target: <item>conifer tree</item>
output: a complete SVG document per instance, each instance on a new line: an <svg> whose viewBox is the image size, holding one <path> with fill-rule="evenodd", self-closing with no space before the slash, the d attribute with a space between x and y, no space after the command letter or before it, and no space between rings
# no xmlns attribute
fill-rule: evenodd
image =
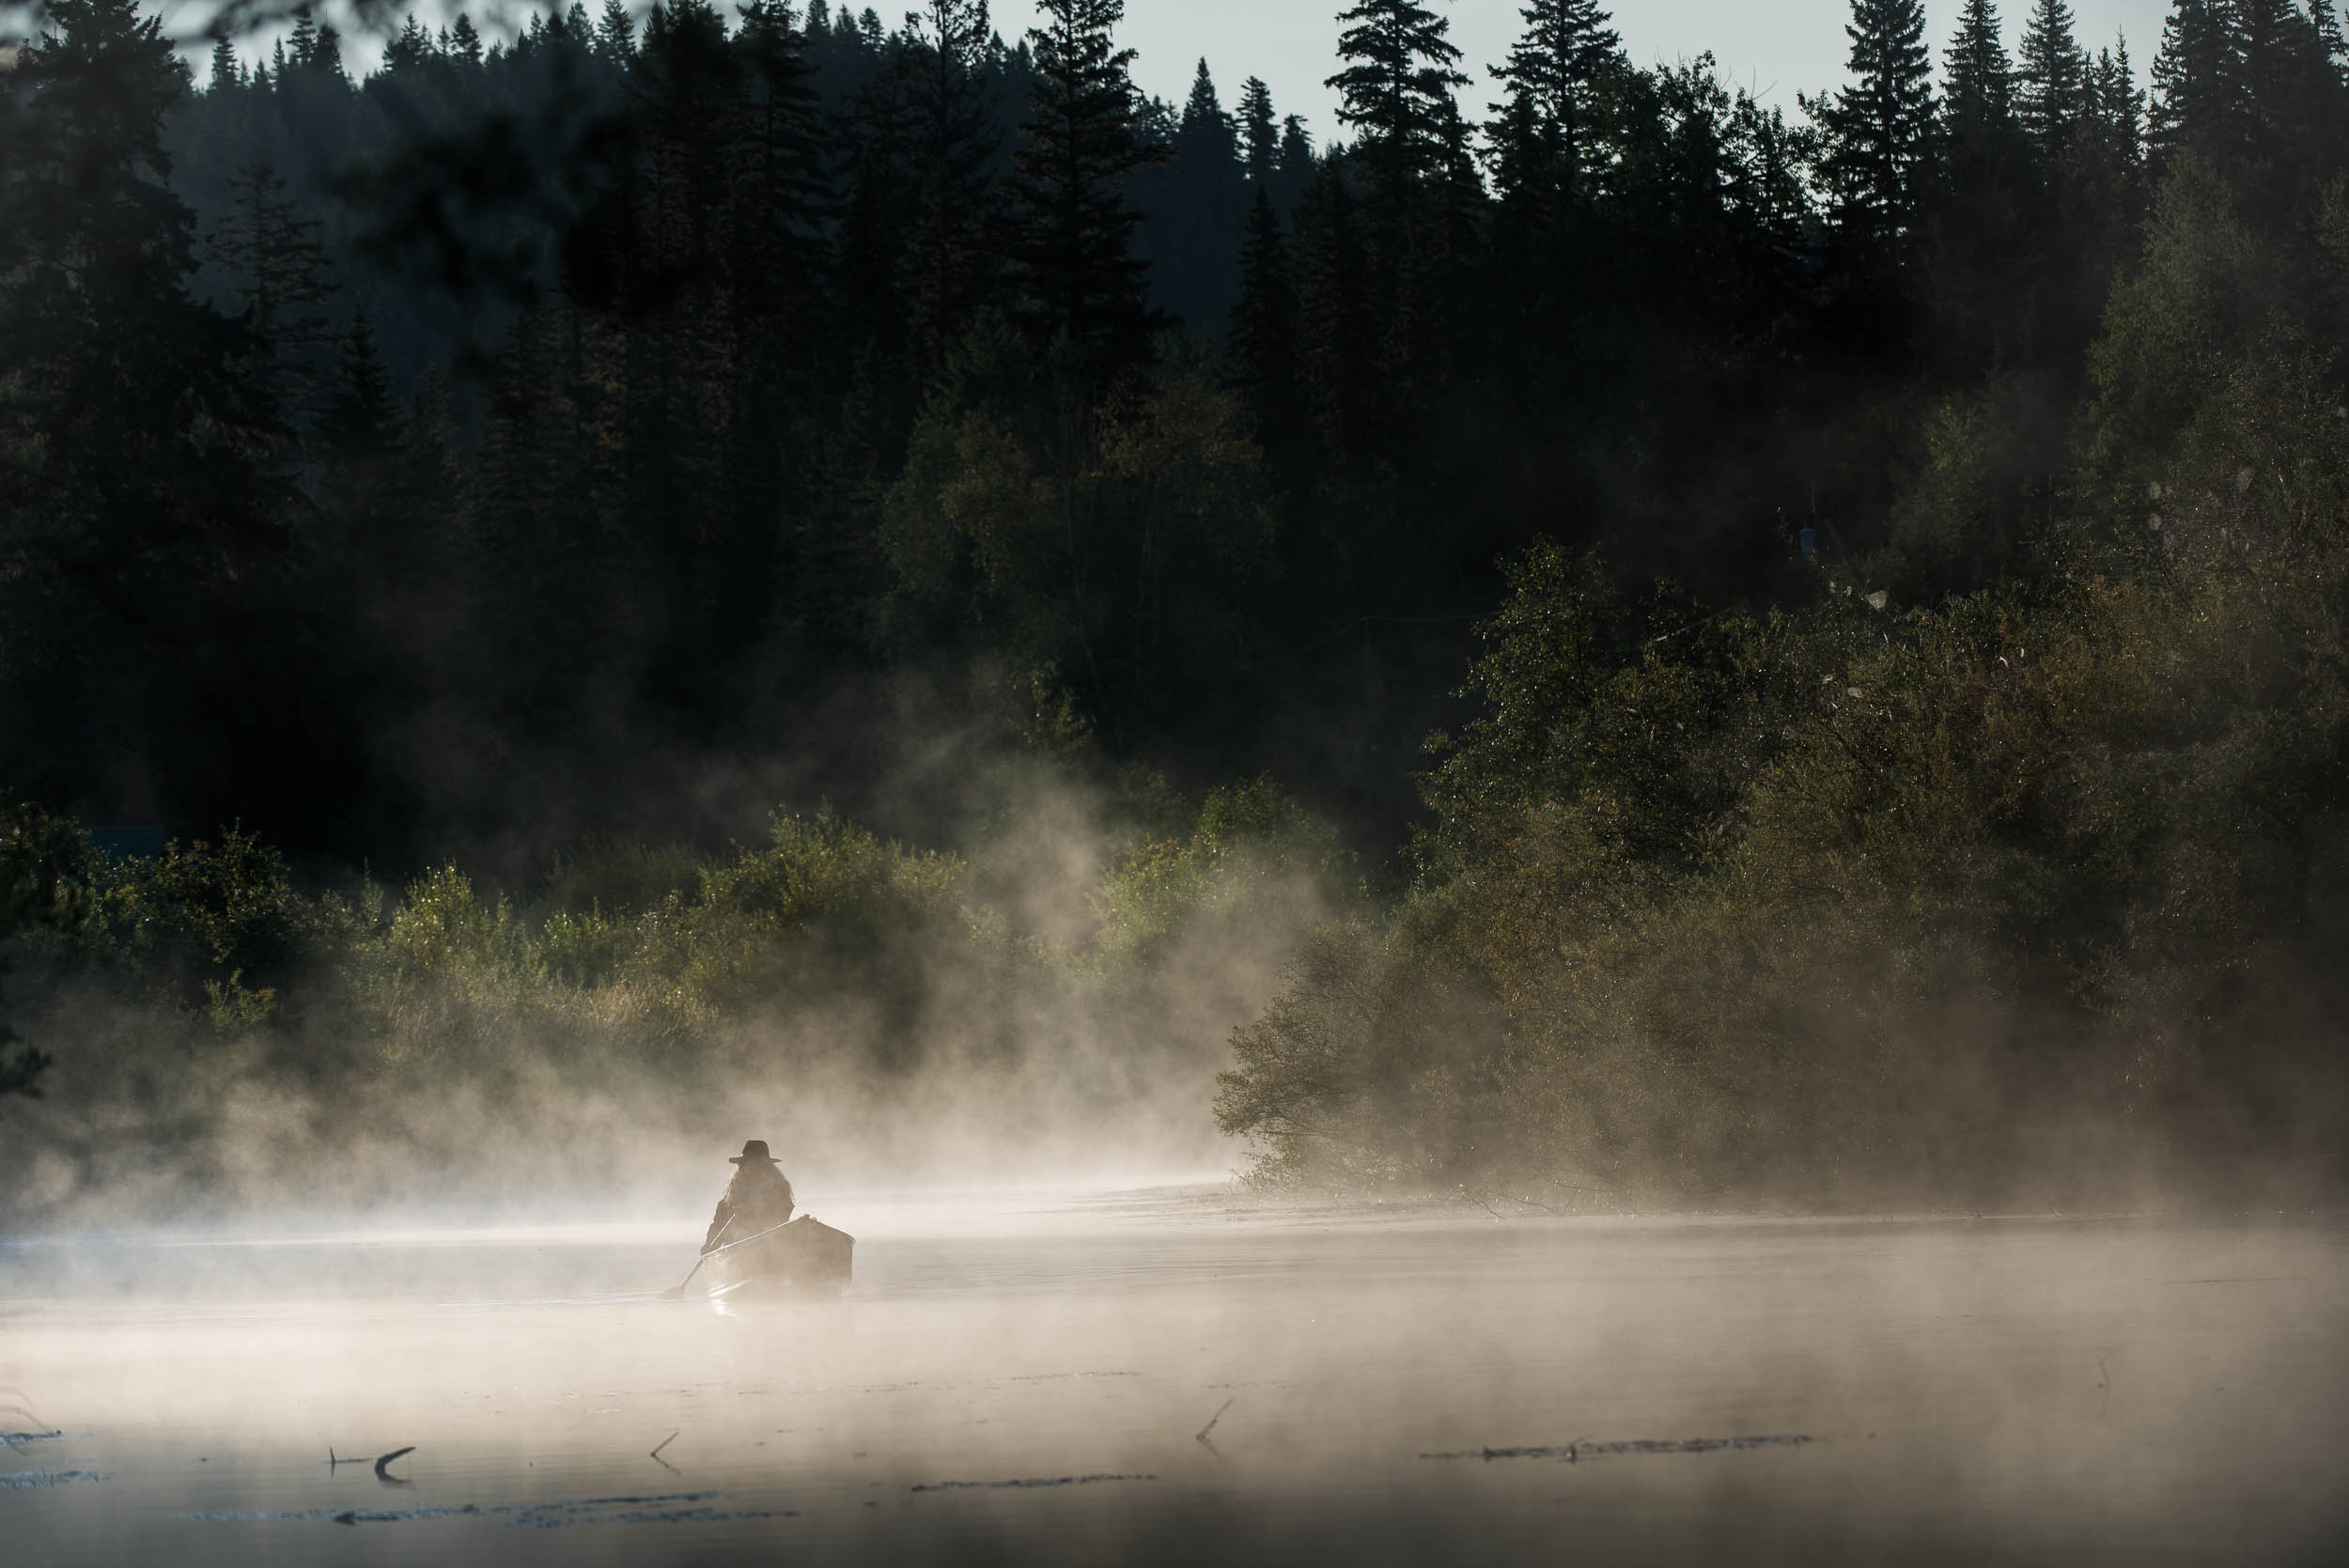
<svg viewBox="0 0 2349 1568"><path fill-rule="evenodd" d="M1625 67L1618 35L1609 26L1611 17L1594 0L1536 0L1519 11L1525 26L1506 63L1491 72L1508 86L1507 103L1492 106L1499 116L1490 129L1498 161L1509 165L1508 189L1539 187L1554 200L1580 192L1598 159L1600 102L1608 74Z"/></svg>
<svg viewBox="0 0 2349 1568"><path fill-rule="evenodd" d="M1317 162L1312 137L1301 116L1292 114L1283 118L1275 186L1276 206L1285 211L1317 172Z"/></svg>
<svg viewBox="0 0 2349 1568"><path fill-rule="evenodd" d="M452 59L469 67L479 67L483 59L483 47L478 34L467 14L460 10L450 26L448 41L443 52Z"/></svg>
<svg viewBox="0 0 2349 1568"><path fill-rule="evenodd" d="M2054 163L2069 144L2085 107L2087 58L2075 39L2073 15L2065 0L2036 0L2026 23L2017 60L2016 95L2019 123L2043 164Z"/></svg>
<svg viewBox="0 0 2349 1568"><path fill-rule="evenodd" d="M908 323L921 381L935 375L979 309L990 302L996 287L991 235L996 220L991 169L1000 148L984 67L993 30L987 0L929 0L921 14L927 48L910 52L909 62L918 75L910 89L910 154L912 190L904 246Z"/></svg>
<svg viewBox="0 0 2349 1568"><path fill-rule="evenodd" d="M594 52L598 57L613 67L624 67L634 57L636 28L633 14L625 0L605 0L594 32Z"/></svg>
<svg viewBox="0 0 2349 1568"><path fill-rule="evenodd" d="M242 71L231 39L225 34L216 39L210 55L208 91L218 93L242 85Z"/></svg>
<svg viewBox="0 0 2349 1568"><path fill-rule="evenodd" d="M319 24L305 65L318 77L340 83L348 83L349 77L341 52L339 33L330 23Z"/></svg>
<svg viewBox="0 0 2349 1568"><path fill-rule="evenodd" d="M401 29L386 45L383 63L386 70L396 76L418 69L438 53L431 35L418 23L412 12L405 19Z"/></svg>
<svg viewBox="0 0 2349 1568"><path fill-rule="evenodd" d="M1043 337L1063 334L1098 370L1141 361L1153 320L1143 292L1147 266L1132 255L1131 241L1140 217L1128 204L1123 188L1128 176L1162 157L1164 150L1141 136L1135 92L1127 72L1135 52L1116 47L1112 32L1123 17L1123 0L1041 0L1042 24L1028 33L1035 70L1023 141L1014 155L1012 252L1019 272L1026 318Z"/></svg>
<svg viewBox="0 0 2349 1568"><path fill-rule="evenodd" d="M1826 171L1837 228L1856 257L1896 262L1916 222L1922 197L1932 129L1933 100L1921 0L1852 0L1849 70L1855 81L1815 108L1828 142Z"/></svg>
<svg viewBox="0 0 2349 1568"><path fill-rule="evenodd" d="M1324 83L1340 94L1339 120L1360 132L1360 153L1376 187L1392 194L1441 171L1447 165L1455 89L1469 79L1456 69L1461 52L1449 40L1449 21L1413 0L1361 0L1337 19L1346 26L1338 43L1344 69Z"/></svg>
<svg viewBox="0 0 2349 1568"><path fill-rule="evenodd" d="M1237 116L1241 156L1248 179L1259 185L1268 185L1279 164L1279 132L1269 87L1259 78L1251 75L1243 85Z"/></svg>
<svg viewBox="0 0 2349 1568"><path fill-rule="evenodd" d="M310 5L305 3L295 6L293 25L286 40L288 58L294 67L304 70L315 62L319 41L319 29Z"/></svg>
<svg viewBox="0 0 2349 1568"><path fill-rule="evenodd" d="M2175 0L2153 70L2154 95L2148 134L2156 155L2167 161L2190 151L2223 158L2235 145L2237 131L2237 88L2241 67L2230 0Z"/></svg>
<svg viewBox="0 0 2349 1568"><path fill-rule="evenodd" d="M242 305L257 356L256 372L283 417L297 418L304 411L319 378L319 353L333 339L320 308L329 292L326 253L319 239L320 221L303 216L300 202L286 194L284 180L270 164L251 163L231 179L230 215L204 246L210 259L225 274Z"/></svg>
<svg viewBox="0 0 2349 1568"><path fill-rule="evenodd" d="M2013 68L2004 46L2000 24L1993 0L1964 0L1957 30L1946 54L1942 113L1948 133L1955 143L1985 144L2004 134L2012 120Z"/></svg>
<svg viewBox="0 0 2349 1568"><path fill-rule="evenodd" d="M1295 435L1297 302L1285 241L1267 183L1254 182L1241 259L1238 299L1233 314L1230 340L1238 380L1254 412L1259 440L1269 448Z"/></svg>
<svg viewBox="0 0 2349 1568"><path fill-rule="evenodd" d="M108 736L110 718L157 702L184 706L201 722L226 717L194 682L193 652L282 565L292 495L274 461L281 429L248 373L251 334L191 296L194 218L169 185L172 168L163 142L165 116L186 92L190 74L154 16L140 17L134 0L54 0L45 31L23 53L8 83L22 113L0 143L0 532L11 557L0 617L0 661L23 668L29 637L69 638L78 653L50 665L47 688L5 721L20 756L145 742ZM171 788L199 789L198 780L173 778ZM235 700L266 704L257 690Z"/></svg>

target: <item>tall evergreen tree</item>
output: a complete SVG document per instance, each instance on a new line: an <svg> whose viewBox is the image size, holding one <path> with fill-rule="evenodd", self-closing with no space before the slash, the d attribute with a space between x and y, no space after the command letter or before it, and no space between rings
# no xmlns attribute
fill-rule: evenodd
<svg viewBox="0 0 2349 1568"><path fill-rule="evenodd" d="M1136 94L1127 71L1135 52L1116 47L1113 33L1124 12L1124 0L1041 0L1042 24L1028 33L1034 70L1023 141L1014 153L1012 253L1018 267L1026 319L1046 338L1063 334L1097 371L1142 360L1153 320L1143 294L1147 267L1131 253L1138 215L1125 199L1127 178L1165 154L1141 134Z"/></svg>
<svg viewBox="0 0 2349 1568"><path fill-rule="evenodd" d="M1251 75L1243 85L1237 115L1241 156L1248 179L1259 185L1268 185L1277 169L1279 161L1279 131L1269 86L1259 78Z"/></svg>
<svg viewBox="0 0 2349 1568"><path fill-rule="evenodd" d="M1456 67L1461 52L1449 40L1450 21L1413 0L1362 0L1338 17L1345 29L1338 43L1344 69L1324 83L1340 94L1339 120L1360 132L1360 153L1376 187L1392 192L1439 173L1448 165L1452 124L1457 112L1453 90L1469 80Z"/></svg>
<svg viewBox="0 0 2349 1568"><path fill-rule="evenodd" d="M1838 230L1860 265L1899 260L1916 223L1923 194L1933 125L1933 97L1921 0L1852 0L1849 69L1854 80L1816 108L1828 143L1826 173Z"/></svg>
<svg viewBox="0 0 2349 1568"><path fill-rule="evenodd" d="M2165 24L2161 45L2153 69L2154 96L2147 135L2157 157L2167 161L2189 152L2224 160L2232 153L2239 132L2237 93L2242 67L2231 0L2177 0Z"/></svg>
<svg viewBox="0 0 2349 1568"><path fill-rule="evenodd" d="M2018 119L2042 164L2050 163L2068 147L2085 107L2087 60L2075 37L2073 14L2064 0L2036 0L2026 23L2018 55L2016 77Z"/></svg>
<svg viewBox="0 0 2349 1568"><path fill-rule="evenodd" d="M633 14L626 0L605 0L597 23L594 35L594 54L612 67L625 67L635 55L636 25Z"/></svg>
<svg viewBox="0 0 2349 1568"><path fill-rule="evenodd" d="M233 89L242 85L243 75L232 39L225 34L216 39L210 56L208 91L217 93Z"/></svg>
<svg viewBox="0 0 2349 1568"><path fill-rule="evenodd" d="M144 749L171 730L217 724L220 743L231 743L255 715L218 706L225 700L270 707L266 690L232 693L227 672L271 653L249 613L283 559L293 499L275 460L280 428L250 374L251 334L193 298L194 215L171 188L163 120L189 87L189 73L155 17L140 17L134 0L54 0L46 31L26 49L6 85L19 116L0 143L0 551L7 606L0 613L0 659L11 669L42 671L37 683L15 682L5 722L23 768L78 759L67 775L87 779L148 765ZM179 804L217 810L218 771L192 768L163 783Z"/></svg>
<svg viewBox="0 0 2349 1568"><path fill-rule="evenodd" d="M908 318L920 380L934 379L977 311L990 303L997 291L994 233L998 221L992 172L1001 146L986 69L992 30L987 0L929 0L921 14L926 46L906 55L919 78L910 90L911 206L905 241Z"/></svg>
<svg viewBox="0 0 2349 1568"><path fill-rule="evenodd" d="M282 415L295 419L306 412L322 369L320 354L333 339L322 308L330 291L327 255L319 238L321 221L303 215L303 203L287 194L283 178L266 163L248 165L231 179L230 213L204 247L242 305L257 356L257 376Z"/></svg>
<svg viewBox="0 0 2349 1568"><path fill-rule="evenodd" d="M1230 342L1240 388L1250 399L1260 442L1271 448L1297 435L1297 303L1287 248L1268 184L1254 181L1241 255L1238 297L1233 315Z"/></svg>
<svg viewBox="0 0 2349 1568"><path fill-rule="evenodd" d="M1964 0L1957 30L1946 54L1942 113L1946 132L1956 143L1986 143L2004 134L2012 122L2014 70L2003 43L2001 27L1993 0Z"/></svg>
<svg viewBox="0 0 2349 1568"><path fill-rule="evenodd" d="M1512 169L1509 187L1538 185L1555 196L1580 192L1599 160L1599 111L1608 75L1625 67L1619 38L1596 0L1537 0L1519 11L1525 25L1505 64L1493 68L1492 74L1508 87L1507 104L1496 106L1493 138Z"/></svg>

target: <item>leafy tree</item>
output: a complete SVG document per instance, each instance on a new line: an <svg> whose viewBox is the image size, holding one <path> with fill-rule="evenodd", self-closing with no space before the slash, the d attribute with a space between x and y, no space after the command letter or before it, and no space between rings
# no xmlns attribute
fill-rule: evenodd
<svg viewBox="0 0 2349 1568"><path fill-rule="evenodd" d="M39 806L0 795L0 975L7 971L7 946L31 932L73 930L88 918L90 872L88 845L73 823ZM0 1019L0 1100L11 1095L40 1097L39 1082L54 1060L32 1045L17 1045L17 1035ZM3 1048L16 1044L13 1053Z"/></svg>

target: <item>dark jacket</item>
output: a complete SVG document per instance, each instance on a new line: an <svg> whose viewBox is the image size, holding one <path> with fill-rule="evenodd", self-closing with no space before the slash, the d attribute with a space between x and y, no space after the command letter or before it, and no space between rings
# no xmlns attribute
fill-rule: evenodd
<svg viewBox="0 0 2349 1568"><path fill-rule="evenodd" d="M740 1166L718 1203L701 1250L706 1252L727 1242L737 1241L789 1220L794 1209L792 1188L776 1164L747 1158Z"/></svg>

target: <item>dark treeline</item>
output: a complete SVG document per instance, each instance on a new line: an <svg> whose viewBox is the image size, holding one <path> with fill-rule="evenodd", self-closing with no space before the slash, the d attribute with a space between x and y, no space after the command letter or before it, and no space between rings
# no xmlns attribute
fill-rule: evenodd
<svg viewBox="0 0 2349 1568"><path fill-rule="evenodd" d="M0 703L8 784L82 814L196 831L239 818L311 864L388 866L607 832L689 839L734 825L703 785L721 773L867 800L879 693L930 691L923 724L963 724L1189 787L1268 772L1374 847L1402 844L1392 917L1328 933L1242 1049L1220 1110L1298 1172L1573 1171L1600 1183L1868 1185L1918 1153L1923 1108L1959 1106L1937 1158L1972 1172L1991 1126L2020 1170L2077 1124L2191 1147L2280 1147L2295 1114L2340 1100L2323 1015L2337 924L2297 866L2328 863L2344 763L2326 693L2343 654L2339 343L2349 303L2349 47L2326 0L2176 0L2144 88L2123 46L2080 39L2064 0L2031 0L2014 37L1989 0L1930 40L1920 0L1852 0L1850 75L1786 116L1695 61L1635 67L1595 0L1531 0L1493 104L1473 103L1443 15L1410 0L1364 0L1333 20L1340 123L1320 145L1251 77L1228 107L1205 61L1179 109L1132 87L1119 0L1049 0L1041 27L1007 46L979 0L933 0L896 29L817 1L546 14L511 40L407 23L363 83L306 12L263 62L221 40L202 87L131 0L60 0L7 78L0 245Z"/></svg>
<svg viewBox="0 0 2349 1568"><path fill-rule="evenodd" d="M1855 81L1796 125L1727 87L1709 64L1634 69L1592 4L1535 5L1492 108L1465 103L1443 19L1421 6L1367 4L1337 20L1341 137L1323 149L1251 78L1228 110L1205 64L1179 111L1133 91L1111 5L1072 5L1008 48L977 0L938 0L896 30L826 6L549 13L510 41L406 22L363 83L306 12L262 60L220 40L200 87L132 6L65 4L14 72L12 322L23 431L9 622L24 635L8 689L16 788L64 787L85 814L196 830L241 817L307 858L395 864L501 835L519 813L622 830L706 760L790 751L846 677L989 660L1006 690L1064 689L1110 748L1206 777L1271 767L1375 836L1406 813L1417 737L1447 714L1469 619L1495 602L1498 562L1537 536L1600 544L1627 577L1667 572L1709 598L1766 600L1805 587L1784 568L1801 529L1859 552L1918 467L1924 409L1992 374L2049 412L2016 463L2053 469L2086 338L2147 200L2143 109L2123 58L2084 53L2059 9L2035 21L2021 69L1959 48L1938 109L1910 7L1861 8ZM2339 62L2294 32L2295 116L2325 121ZM129 258L74 320L50 308L81 251ZM110 366L122 403L99 411L99 365L134 340L152 362ZM2317 179L2309 139L2263 112L2270 133ZM1931 586L1969 587L1998 566L1984 558ZM2221 132L2181 125L2156 149Z"/></svg>

